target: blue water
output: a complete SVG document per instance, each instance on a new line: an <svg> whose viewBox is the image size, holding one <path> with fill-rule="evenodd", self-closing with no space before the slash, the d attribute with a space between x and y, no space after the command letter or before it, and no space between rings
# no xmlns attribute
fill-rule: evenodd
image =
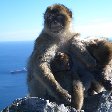
<svg viewBox="0 0 112 112"><path fill-rule="evenodd" d="M33 42L0 42L0 110L2 109L11 103L14 99L19 98L26 96L28 92L27 91L26 77L26 73L12 74L9 72L12 70L22 69L27 66L26 65L28 58L31 53L33 46Z"/></svg>

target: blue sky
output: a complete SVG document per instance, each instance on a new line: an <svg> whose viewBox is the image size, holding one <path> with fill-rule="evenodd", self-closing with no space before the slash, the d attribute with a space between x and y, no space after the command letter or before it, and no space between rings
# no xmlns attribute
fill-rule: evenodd
<svg viewBox="0 0 112 112"><path fill-rule="evenodd" d="M90 36L94 35L97 36L101 36L112 37L112 0L0 0L0 41L18 41L31 40L35 40L41 31L43 27L43 15L46 9L46 7L55 3L58 3L63 4L71 9L73 13L73 22L74 30L81 33L82 35L86 36Z"/></svg>

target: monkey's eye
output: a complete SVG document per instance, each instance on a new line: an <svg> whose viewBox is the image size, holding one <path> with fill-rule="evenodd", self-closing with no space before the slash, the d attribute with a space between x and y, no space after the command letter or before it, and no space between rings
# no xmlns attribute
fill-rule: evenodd
<svg viewBox="0 0 112 112"><path fill-rule="evenodd" d="M58 17L57 15L57 20L59 20L59 21L64 19L64 16L63 15L59 15Z"/></svg>

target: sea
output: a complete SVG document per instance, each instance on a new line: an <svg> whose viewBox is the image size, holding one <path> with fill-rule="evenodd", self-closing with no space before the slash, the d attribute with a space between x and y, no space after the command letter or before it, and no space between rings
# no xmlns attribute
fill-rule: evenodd
<svg viewBox="0 0 112 112"><path fill-rule="evenodd" d="M27 76L27 72L23 72L13 73L12 75L11 71L23 70L26 66L28 61L28 59L33 49L34 42L32 41L26 41L28 42L23 41L19 41L15 42L16 41L12 42L0 42L0 111L4 108L12 103L15 99L20 98L27 96L28 93L27 88L27 81L26 83Z"/></svg>

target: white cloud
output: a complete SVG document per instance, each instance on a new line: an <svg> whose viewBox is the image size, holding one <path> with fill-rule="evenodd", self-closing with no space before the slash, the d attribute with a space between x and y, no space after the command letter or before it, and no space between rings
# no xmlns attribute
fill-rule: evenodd
<svg viewBox="0 0 112 112"><path fill-rule="evenodd" d="M93 22L89 23L91 24L77 26L76 25L75 30L81 33L82 35L87 36L101 36L108 37L112 37L112 22L105 22L101 21L97 22L99 21L95 21Z"/></svg>

